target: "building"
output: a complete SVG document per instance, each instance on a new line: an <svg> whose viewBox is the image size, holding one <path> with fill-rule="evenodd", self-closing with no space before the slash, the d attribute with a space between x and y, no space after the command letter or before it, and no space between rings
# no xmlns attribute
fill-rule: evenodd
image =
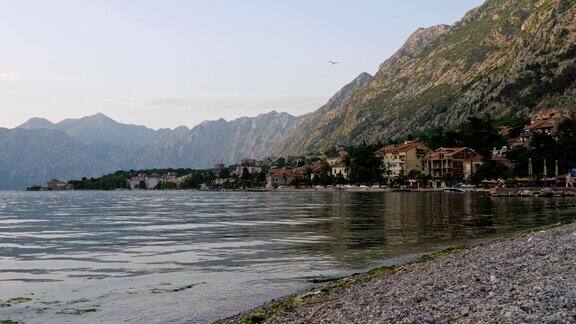
<svg viewBox="0 0 576 324"><path fill-rule="evenodd" d="M386 171L385 176L392 178L396 178L407 175L414 170L423 174L425 167L425 158L432 152L424 143L416 141L408 141L402 144L396 144L387 146L375 153L381 158Z"/></svg>
<svg viewBox="0 0 576 324"><path fill-rule="evenodd" d="M432 186L438 188L436 187L444 186L443 179L450 178L457 180L465 180L478 170L479 166L482 165L482 156L472 149L465 147L454 147L452 148L440 148L430 154L426 161L426 173L433 178Z"/></svg>
<svg viewBox="0 0 576 324"><path fill-rule="evenodd" d="M53 179L49 181L48 180L46 187L47 190L54 191L61 191L72 190L73 186L69 183L63 182L57 179Z"/></svg>
<svg viewBox="0 0 576 324"><path fill-rule="evenodd" d="M295 179L310 179L311 177L311 168L308 166L301 166L303 167L294 168L293 171Z"/></svg>
<svg viewBox="0 0 576 324"><path fill-rule="evenodd" d="M251 174L257 173L261 173L263 168L262 167L259 161L258 161L254 159L243 159L240 164L236 166L236 168L232 171L232 175L239 177L243 176L245 171L246 171Z"/></svg>
<svg viewBox="0 0 576 324"><path fill-rule="evenodd" d="M262 171L262 167L260 166L248 166L238 165L232 173L232 174L236 176L241 177L243 176L245 171L246 171L250 174L261 173Z"/></svg>
<svg viewBox="0 0 576 324"><path fill-rule="evenodd" d="M541 111L532 115L531 118L530 124L525 127L520 137L520 141L524 144L528 144L531 138L535 134L545 134L553 136L556 133L557 127L561 122L567 119L574 119L576 114L572 111L567 109L550 109Z"/></svg>
<svg viewBox="0 0 576 324"><path fill-rule="evenodd" d="M311 169L309 166L305 166L296 168L287 167L279 169L270 169L266 176L267 188L277 188L281 186L288 186L293 184L296 179L304 180L305 179L310 179Z"/></svg>
<svg viewBox="0 0 576 324"><path fill-rule="evenodd" d="M329 164L325 161L320 160L312 164L311 171L311 178L319 177L324 176L330 174L332 170Z"/></svg>
<svg viewBox="0 0 576 324"><path fill-rule="evenodd" d="M220 176L225 169L225 165L222 163L216 163L213 169L213 173L214 173L216 177L220 177Z"/></svg>
<svg viewBox="0 0 576 324"><path fill-rule="evenodd" d="M348 152L344 150L339 150L338 156L326 158L326 162L330 168L330 172L332 176L337 177L340 173L345 179L349 180L349 169L347 166L346 160L349 158Z"/></svg>
<svg viewBox="0 0 576 324"><path fill-rule="evenodd" d="M267 188L277 188L283 186L287 186L293 183L295 179L294 170L290 167L287 167L279 169L270 169L266 176Z"/></svg>
<svg viewBox="0 0 576 324"><path fill-rule="evenodd" d="M177 175L173 173L168 173L161 175L154 173L150 175L144 174L139 174L127 180L127 185L130 190L136 190L140 189L144 190L151 190L158 189L162 183L173 183L174 185L178 185L185 181L184 177L177 177Z"/></svg>
<svg viewBox="0 0 576 324"><path fill-rule="evenodd" d="M349 178L349 169L344 161L341 161L331 165L331 172L332 176L337 177L341 174L342 175L344 179L348 180Z"/></svg>

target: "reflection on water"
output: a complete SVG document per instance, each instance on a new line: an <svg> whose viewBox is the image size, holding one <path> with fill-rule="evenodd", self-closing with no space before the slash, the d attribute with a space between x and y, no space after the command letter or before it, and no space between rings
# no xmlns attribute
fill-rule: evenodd
<svg viewBox="0 0 576 324"><path fill-rule="evenodd" d="M419 193L210 193L188 192L92 192L38 193L0 192L0 300L0 320L9 319L30 322L91 322L95 321L200 322L226 316L259 304L269 299L308 287L312 278L348 274L386 263L396 262L408 256L448 246L576 218L576 198L547 199L495 198L473 194ZM5 302L16 297L28 297L30 301L16 300Z"/></svg>

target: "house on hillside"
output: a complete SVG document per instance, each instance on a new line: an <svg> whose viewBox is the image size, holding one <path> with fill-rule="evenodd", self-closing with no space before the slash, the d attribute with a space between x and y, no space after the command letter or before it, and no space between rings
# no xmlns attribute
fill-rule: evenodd
<svg viewBox="0 0 576 324"><path fill-rule="evenodd" d="M426 174L432 177L431 184L432 188L438 188L446 186L443 180L450 178L459 181L469 178L482 164L482 156L472 149L465 147L454 147L450 148L440 148L430 154L426 160Z"/></svg>
<svg viewBox="0 0 576 324"><path fill-rule="evenodd" d="M550 109L541 111L532 115L531 118L530 124L525 127L520 137L520 142L527 145L534 134L540 134L555 135L558 125L563 121L567 119L574 119L576 116L575 112L567 109Z"/></svg>
<svg viewBox="0 0 576 324"><path fill-rule="evenodd" d="M376 155L381 158L386 171L385 172L384 176L391 178L396 178L407 175L413 171L424 172L425 166L425 158L432 152L424 143L417 141L408 141L402 144L396 144L387 146L376 152Z"/></svg>
<svg viewBox="0 0 576 324"><path fill-rule="evenodd" d="M232 175L239 177L241 177L244 175L244 171L250 173L248 174L261 173L263 169L261 165L257 160L253 159L243 159L240 164L236 166L236 167L232 173Z"/></svg>

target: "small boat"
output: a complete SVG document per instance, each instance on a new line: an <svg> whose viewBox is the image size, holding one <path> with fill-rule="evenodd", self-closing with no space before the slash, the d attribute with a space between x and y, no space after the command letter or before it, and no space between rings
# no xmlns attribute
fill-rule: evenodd
<svg viewBox="0 0 576 324"><path fill-rule="evenodd" d="M465 189L461 188L450 187L448 188L444 188L443 190L444 192L459 193L465 193L466 191Z"/></svg>

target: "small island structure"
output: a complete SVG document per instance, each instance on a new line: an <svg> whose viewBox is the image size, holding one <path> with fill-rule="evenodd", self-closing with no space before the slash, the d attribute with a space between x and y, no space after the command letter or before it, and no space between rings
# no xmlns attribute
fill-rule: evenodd
<svg viewBox="0 0 576 324"><path fill-rule="evenodd" d="M30 191L69 191L74 189L72 184L70 183L61 181L55 178L47 182L45 186L33 186L28 188L27 190Z"/></svg>

